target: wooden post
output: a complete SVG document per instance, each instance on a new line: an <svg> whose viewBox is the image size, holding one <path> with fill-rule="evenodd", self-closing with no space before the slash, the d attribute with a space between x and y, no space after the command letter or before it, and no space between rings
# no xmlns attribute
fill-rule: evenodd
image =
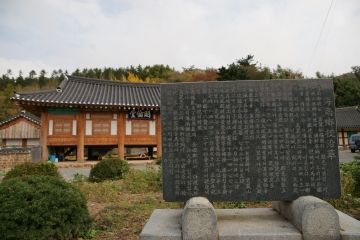
<svg viewBox="0 0 360 240"><path fill-rule="evenodd" d="M6 148L6 139L2 139L2 148Z"/></svg>
<svg viewBox="0 0 360 240"><path fill-rule="evenodd" d="M41 112L41 136L40 140L41 148L41 153L42 151L41 157L43 161L47 161L47 139L49 128L48 130L49 122L48 117L47 108L43 108Z"/></svg>
<svg viewBox="0 0 360 240"><path fill-rule="evenodd" d="M84 161L84 144L85 126L86 122L85 121L85 115L83 111L82 111L78 114L77 127L77 161L82 162Z"/></svg>
<svg viewBox="0 0 360 240"><path fill-rule="evenodd" d="M159 111L156 115L156 131L157 147L157 157L161 157L162 155L162 144L161 127L161 116Z"/></svg>
<svg viewBox="0 0 360 240"><path fill-rule="evenodd" d="M125 117L126 113L124 112L120 112L118 115L118 128L117 126L118 132L118 156L120 159L124 159L124 155L125 146L124 148L125 138L125 134L126 128Z"/></svg>

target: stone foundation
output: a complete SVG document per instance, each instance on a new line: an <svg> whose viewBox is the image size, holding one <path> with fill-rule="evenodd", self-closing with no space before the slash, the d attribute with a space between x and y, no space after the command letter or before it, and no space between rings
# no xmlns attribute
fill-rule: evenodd
<svg viewBox="0 0 360 240"><path fill-rule="evenodd" d="M156 209L150 217L140 235L140 240L155 240L159 239L166 240L190 240L194 239L239 240L255 239L266 240L319 240L323 239L342 240L360 240L360 222L341 212L336 210L330 205L322 200L311 196L305 196L293 201L286 202L274 201L274 209L269 208L245 209L214 209L208 204L206 199L200 201L196 199L188 201L193 204L188 204L183 210L179 209Z"/></svg>

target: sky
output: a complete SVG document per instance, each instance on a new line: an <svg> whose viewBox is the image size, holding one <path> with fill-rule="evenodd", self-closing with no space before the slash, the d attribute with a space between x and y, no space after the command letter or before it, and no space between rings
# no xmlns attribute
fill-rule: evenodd
<svg viewBox="0 0 360 240"><path fill-rule="evenodd" d="M50 0L0 0L0 74L6 74L8 69L12 69L13 77L17 77L20 69L25 77L33 69L38 73L44 68L50 77L52 70L65 69L70 73L77 69L110 67L114 68L143 65L165 64L179 71L190 66L201 69L223 67L251 54L259 65L274 69L277 65L301 72L308 77L315 77L316 70L328 76L333 73L339 75L351 71L351 66L360 65L360 0L304 0L300 1L288 0L255 0L251 1L237 0Z"/></svg>

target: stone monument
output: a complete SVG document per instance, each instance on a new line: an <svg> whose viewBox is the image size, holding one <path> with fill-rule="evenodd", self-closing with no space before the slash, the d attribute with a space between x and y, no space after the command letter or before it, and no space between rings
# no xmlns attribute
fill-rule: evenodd
<svg viewBox="0 0 360 240"><path fill-rule="evenodd" d="M268 236L272 239L338 239L340 235L338 214L330 205L319 199L340 198L341 192L333 86L332 79L311 79L307 80L277 80L161 84L161 93L163 189L163 196L166 201L187 202L184 210L171 210L155 211L140 236L143 239L181 239L173 232L165 235L158 231L151 233L150 226L161 226L161 222L166 223L163 230L180 226L182 239L244 239ZM260 210L250 209L237 213L242 210L214 210L209 201L266 201L274 201L274 209L282 215L268 209ZM240 234L241 222L238 216L263 215L272 220L259 228L255 226L261 222L261 217L253 223L255 234L246 235L246 228ZM275 222L284 221L284 217L289 220L280 224L289 224L290 232L260 230L269 226L276 230ZM202 217L207 215L202 228L196 224ZM320 227L322 233L311 227L316 222ZM319 214L327 217L324 220Z"/></svg>

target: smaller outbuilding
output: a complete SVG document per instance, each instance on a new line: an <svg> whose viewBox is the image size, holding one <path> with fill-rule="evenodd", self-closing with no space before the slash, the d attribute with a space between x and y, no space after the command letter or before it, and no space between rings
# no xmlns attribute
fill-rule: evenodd
<svg viewBox="0 0 360 240"><path fill-rule="evenodd" d="M360 110L358 106L353 106L351 107L341 108L337 108L336 111L336 115L338 134L338 142L339 146L343 146L344 147L348 146L348 140L352 134L355 134L360 133Z"/></svg>
<svg viewBox="0 0 360 240"><path fill-rule="evenodd" d="M24 110L22 110L19 114L4 120L0 122L0 138L2 142L1 148L20 148L38 146L40 145L41 126L41 122L40 118L35 116L36 115L31 114Z"/></svg>

